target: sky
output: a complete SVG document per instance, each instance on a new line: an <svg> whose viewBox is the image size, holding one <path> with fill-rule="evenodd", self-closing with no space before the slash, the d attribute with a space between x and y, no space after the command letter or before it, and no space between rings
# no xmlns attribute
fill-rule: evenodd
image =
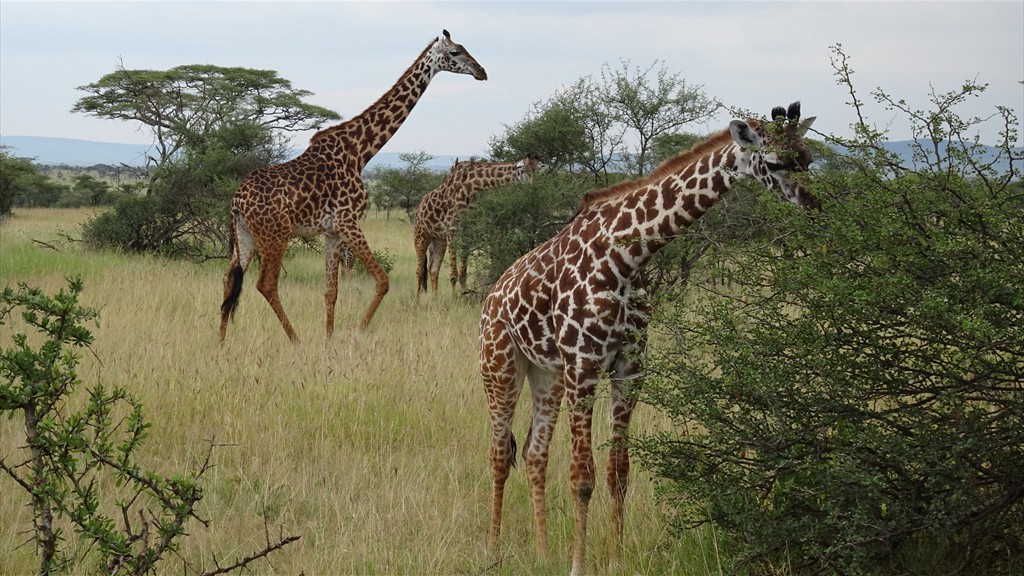
<svg viewBox="0 0 1024 576"><path fill-rule="evenodd" d="M830 47L840 44L854 72L853 81L869 124L889 130L891 140L911 139L910 127L870 96L878 87L917 110L930 110L930 96L958 90L966 80L989 85L987 91L957 110L962 117L989 117L1002 105L1016 112L1018 134L1024 134L1024 2L1017 0L987 2L759 1L572 1L550 2L474 1L168 1L0 1L0 135L45 136L148 145L152 135L137 123L97 118L69 111L86 93L78 89L123 66L129 69L163 70L189 63L274 70L296 88L314 92L306 101L338 112L345 119L356 115L387 91L443 28L487 69L486 82L445 72L437 75L403 126L383 150L389 152L425 152L431 155L487 155L491 142L564 87L585 76L599 78L603 67L646 68L656 63L726 105L767 115L772 107L800 100L805 116L816 116L815 131L849 137L856 118L847 88L837 85ZM705 125L689 126L689 132L707 134L725 128L731 118L725 111ZM1002 124L991 120L976 131L984 143L996 144ZM292 144L302 149L313 131L295 134Z"/></svg>

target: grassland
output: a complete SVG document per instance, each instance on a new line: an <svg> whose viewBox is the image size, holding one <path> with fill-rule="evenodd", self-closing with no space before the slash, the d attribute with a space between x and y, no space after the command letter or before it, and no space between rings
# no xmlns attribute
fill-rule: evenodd
<svg viewBox="0 0 1024 576"><path fill-rule="evenodd" d="M225 260L201 265L155 258L91 252L64 238L79 236L78 225L92 214L91 210L19 209L0 228L0 286L23 282L55 292L69 275L81 275L85 284L83 303L101 310L92 352L83 354L80 375L86 384L126 385L141 401L154 428L142 455L145 464L167 476L195 466L211 442L218 444L200 510L211 525L192 524L179 554L196 568L211 570L213 556L227 562L263 547L265 517L271 528L302 538L256 566L257 573L304 574L558 574L568 573L573 525L567 478L569 444L564 418L555 437L549 474L549 524L552 558L540 564L534 556L525 474L516 470L507 487L502 560L493 566L484 552L490 495L486 406L477 371L476 337L479 303L443 292L417 305L410 224L370 216L364 226L371 245L395 257L391 288L368 331L358 336L355 329L374 291L370 278L355 276L342 277L335 338L325 340L322 262L316 253L300 253L286 261L281 284L283 303L304 343L292 347L268 305L254 288L254 268L246 278L241 305L222 348L217 339ZM599 489L592 504L588 562L592 574L717 574L714 540L709 532L696 532L680 541L666 533L649 475L635 466L627 506L624 556L618 568L608 564L608 494ZM0 574L32 573L36 562L29 538L31 515L24 492L7 476L0 478ZM5 456L16 456L25 441L18 417L0 421L0 449ZM635 429L652 430L659 416L642 405L635 416ZM606 429L596 429L598 470L604 470ZM530 401L525 396L517 416L520 441L526 429ZM607 402L599 400L595 422L606 423ZM11 327L0 327L0 345L10 345ZM171 560L163 569L180 574L181 561Z"/></svg>

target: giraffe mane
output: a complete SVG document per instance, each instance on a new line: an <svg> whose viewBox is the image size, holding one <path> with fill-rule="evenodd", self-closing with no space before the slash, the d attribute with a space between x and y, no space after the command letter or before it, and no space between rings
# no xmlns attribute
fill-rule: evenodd
<svg viewBox="0 0 1024 576"><path fill-rule="evenodd" d="M662 179L669 174L680 171L683 167L712 150L718 149L722 147L733 139L728 128L694 145L689 149L666 160L649 174L585 193L580 203L579 211L591 206L598 204L627 192L632 191L658 181ZM751 119L746 122L754 129L758 129L759 121Z"/></svg>

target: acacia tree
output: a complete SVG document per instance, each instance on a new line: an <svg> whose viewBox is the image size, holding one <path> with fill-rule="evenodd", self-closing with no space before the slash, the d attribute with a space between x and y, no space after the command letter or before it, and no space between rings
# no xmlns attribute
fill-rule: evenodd
<svg viewBox="0 0 1024 576"><path fill-rule="evenodd" d="M646 68L631 67L629 61L621 61L619 69L612 69L606 62L601 71L601 81L596 87L595 92L612 120L614 129L622 132L621 142L632 142L632 146L620 150L627 170L631 176L643 174L654 168L658 158L652 149L659 138L678 133L686 126L708 120L721 106L717 101L705 95L703 87L690 85L677 73L670 73L663 62L656 61Z"/></svg>
<svg viewBox="0 0 1024 576"><path fill-rule="evenodd" d="M290 82L278 76L277 71L207 65L183 65L163 71L127 69L120 63L115 71L102 77L99 81L77 88L90 94L76 101L71 111L103 118L138 122L151 131L157 156L154 160L158 166L166 163L187 145L200 145L207 135L226 126L248 124L263 127L270 131L302 131L318 128L327 120L336 120L341 117L331 110L303 102L313 92L293 88Z"/></svg>
<svg viewBox="0 0 1024 576"><path fill-rule="evenodd" d="M421 198L443 180L443 175L431 170L426 165L434 158L423 151L410 153L400 153L399 158L404 166L397 168L386 166L378 166L373 169L371 177L372 182L371 201L378 210L384 209L389 220L392 209L399 208L404 210L407 217L411 220Z"/></svg>
<svg viewBox="0 0 1024 576"><path fill-rule="evenodd" d="M518 158L530 152L554 168L592 174L597 184L608 184L617 171L629 177L649 171L661 157L656 149L657 143L680 133L684 127L708 120L721 105L705 94L703 87L689 85L679 73L670 73L663 62L657 61L645 68L631 68L627 60L616 70L604 64L598 80L591 76L582 77L556 93L545 102L535 103L521 122L505 127L505 133L491 140L492 157L501 158Z"/></svg>
<svg viewBox="0 0 1024 576"><path fill-rule="evenodd" d="M79 88L90 94L77 101L72 111L104 118L139 122L152 132L156 156L150 159L156 164L146 198L123 198L112 211L86 222L83 238L92 246L181 255L196 259L221 257L228 252L227 209L231 195L248 172L261 166L285 160L290 155L284 133L318 128L326 121L339 119L338 113L302 101L311 92L294 88L274 71L187 64L164 71L118 69L97 82Z"/></svg>

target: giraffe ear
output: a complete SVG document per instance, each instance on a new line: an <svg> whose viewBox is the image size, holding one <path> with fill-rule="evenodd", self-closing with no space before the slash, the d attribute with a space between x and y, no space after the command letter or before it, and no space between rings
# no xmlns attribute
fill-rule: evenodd
<svg viewBox="0 0 1024 576"><path fill-rule="evenodd" d="M443 29L443 35L446 39L450 41L451 40L449 31L448 31L445 29Z"/></svg>
<svg viewBox="0 0 1024 576"><path fill-rule="evenodd" d="M746 122L738 120L734 120L730 122L730 132L736 144L743 148L749 148L759 146L762 140L760 135L749 126Z"/></svg>
<svg viewBox="0 0 1024 576"><path fill-rule="evenodd" d="M801 105L799 100L790 104L786 112L786 118L791 121L799 120L801 112Z"/></svg>
<svg viewBox="0 0 1024 576"><path fill-rule="evenodd" d="M810 127L817 118L813 116L802 120L797 126L796 131L797 135L803 137L807 132Z"/></svg>

